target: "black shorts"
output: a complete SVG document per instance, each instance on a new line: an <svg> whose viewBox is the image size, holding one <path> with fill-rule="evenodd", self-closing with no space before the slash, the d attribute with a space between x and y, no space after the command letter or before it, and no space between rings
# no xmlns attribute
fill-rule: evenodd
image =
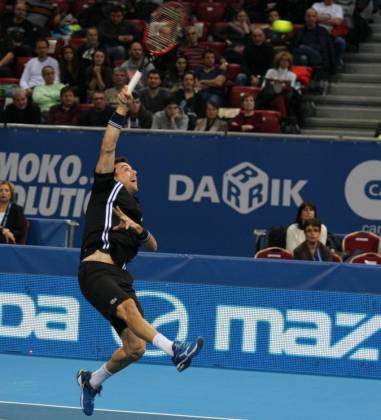
<svg viewBox="0 0 381 420"><path fill-rule="evenodd" d="M133 278L130 273L115 265L93 261L87 261L81 263L79 268L78 277L80 288L82 293L85 297L112 325L119 335L124 329L128 327L126 323L116 315L116 309L119 304L130 298L134 300L140 313L144 316L144 314L135 292L132 286L133 282Z"/></svg>

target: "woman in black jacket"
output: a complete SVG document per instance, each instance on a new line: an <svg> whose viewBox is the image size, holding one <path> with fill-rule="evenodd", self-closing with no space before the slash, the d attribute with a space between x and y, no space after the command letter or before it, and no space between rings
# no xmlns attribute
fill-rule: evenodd
<svg viewBox="0 0 381 420"><path fill-rule="evenodd" d="M17 244L23 239L25 232L25 218L21 207L14 203L14 187L12 183L8 181L0 181L0 243Z"/></svg>

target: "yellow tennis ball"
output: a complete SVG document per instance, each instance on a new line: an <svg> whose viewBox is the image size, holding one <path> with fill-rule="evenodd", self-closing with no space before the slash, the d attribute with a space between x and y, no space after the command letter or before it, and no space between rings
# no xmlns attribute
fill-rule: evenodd
<svg viewBox="0 0 381 420"><path fill-rule="evenodd" d="M292 22L285 20L275 20L272 25L272 30L276 32L284 33L288 33L292 31L293 31L293 26Z"/></svg>

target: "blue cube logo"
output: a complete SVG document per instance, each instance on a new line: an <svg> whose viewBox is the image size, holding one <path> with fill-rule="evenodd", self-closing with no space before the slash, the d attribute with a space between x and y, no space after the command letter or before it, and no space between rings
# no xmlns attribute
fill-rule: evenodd
<svg viewBox="0 0 381 420"><path fill-rule="evenodd" d="M269 177L265 172L248 162L242 162L242 163L226 171L223 178L223 198L224 202L237 211L242 214L247 214L264 205L268 201Z"/></svg>

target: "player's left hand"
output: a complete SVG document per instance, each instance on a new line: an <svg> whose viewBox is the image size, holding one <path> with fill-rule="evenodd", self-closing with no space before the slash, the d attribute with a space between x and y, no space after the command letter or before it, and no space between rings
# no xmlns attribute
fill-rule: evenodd
<svg viewBox="0 0 381 420"><path fill-rule="evenodd" d="M131 228L139 234L143 231L143 227L137 223L135 222L122 211L118 205L116 208L113 208L113 213L117 216L118 216L120 220L118 225L115 226L111 229L116 230L127 230Z"/></svg>

